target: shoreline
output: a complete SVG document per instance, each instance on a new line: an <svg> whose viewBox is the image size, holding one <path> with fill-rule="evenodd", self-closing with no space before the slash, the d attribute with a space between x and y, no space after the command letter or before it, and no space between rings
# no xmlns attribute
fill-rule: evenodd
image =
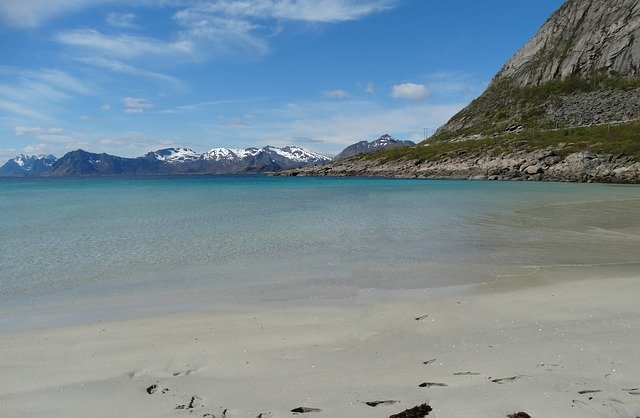
<svg viewBox="0 0 640 418"><path fill-rule="evenodd" d="M428 402L435 417L466 416L497 417L522 411L534 416L592 417L599 416L634 417L640 415L640 365L634 360L640 333L636 296L640 290L640 276L625 274L615 279L604 276L584 280L524 279L515 286L501 286L499 282L476 285L463 291L433 295L361 292L361 302L339 306L263 306L102 322L0 335L1 356L0 405L11 416L150 416L169 417L192 416L255 416L272 411L274 417L289 416L297 406L323 409L317 416L350 417L385 417ZM363 403L375 401L401 401L372 407ZM146 390L155 384L159 390L150 395Z"/></svg>
<svg viewBox="0 0 640 418"><path fill-rule="evenodd" d="M480 153L454 152L433 159L421 160L409 158L389 161L382 159L352 158L321 165L308 166L269 174L273 176L369 177L444 180L532 181L617 184L640 184L640 163L629 157L621 155L600 154L584 151L563 155L562 149L549 147L541 150L500 153L500 155L488 155Z"/></svg>

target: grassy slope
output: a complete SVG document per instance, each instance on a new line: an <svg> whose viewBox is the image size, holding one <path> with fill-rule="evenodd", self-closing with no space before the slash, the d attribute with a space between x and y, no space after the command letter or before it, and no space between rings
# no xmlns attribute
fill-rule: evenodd
<svg viewBox="0 0 640 418"><path fill-rule="evenodd" d="M499 155L503 153L541 149L550 146L561 148L560 153L566 154L583 150L601 153L630 156L640 162L640 122L636 121L617 125L607 125L583 127L561 127L555 130L546 113L547 105L563 96L571 94L605 90L626 90L640 88L640 78L629 79L615 75L597 72L585 77L570 77L535 87L513 89L507 80L494 82L485 93L452 119L454 121L464 118L472 121L471 126L450 132L439 133L434 137L412 148L390 149L356 158L379 159L386 161L408 159L421 161L465 154L474 155ZM466 137L477 134L483 135L483 139L452 142L454 138ZM505 131L514 124L524 127L523 132L496 134Z"/></svg>
<svg viewBox="0 0 640 418"><path fill-rule="evenodd" d="M574 128L564 128L556 130L544 131L531 129L523 132L506 134L498 136L460 142L452 142L438 138L434 138L410 148L397 148L385 150L372 154L363 155L358 158L381 160L385 162L397 160L435 160L448 156L473 155L497 155L519 151L531 151L551 146L559 148L558 154L565 155L583 150L587 150L602 154L620 154L633 157L636 161L640 161L640 121L610 126L606 125Z"/></svg>

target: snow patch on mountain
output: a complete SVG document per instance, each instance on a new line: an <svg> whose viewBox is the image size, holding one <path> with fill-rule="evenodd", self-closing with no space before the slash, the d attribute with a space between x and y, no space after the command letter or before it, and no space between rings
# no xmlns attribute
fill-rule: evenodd
<svg viewBox="0 0 640 418"><path fill-rule="evenodd" d="M153 156L158 160L163 161L169 163L175 163L191 161L201 159L202 155L190 149L184 148L168 148L152 152Z"/></svg>

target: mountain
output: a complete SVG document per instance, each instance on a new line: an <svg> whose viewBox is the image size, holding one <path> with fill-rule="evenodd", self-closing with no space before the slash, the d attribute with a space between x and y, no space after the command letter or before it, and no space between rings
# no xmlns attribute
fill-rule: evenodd
<svg viewBox="0 0 640 418"><path fill-rule="evenodd" d="M58 159L52 156L33 156L29 157L22 155L10 160L0 168L0 176L20 177L29 176L90 176L113 175L157 175L180 174L226 174L271 172L302 167L302 166L329 162L331 158L297 147L279 147L268 146L263 148L231 149L217 148L202 154L186 148L169 148L151 152L139 158L127 158L115 156L104 153L100 154L79 150L70 152Z"/></svg>
<svg viewBox="0 0 640 418"><path fill-rule="evenodd" d="M546 129L625 121L640 118L640 3L636 0L567 0L547 21L533 38L506 63L491 82L484 94L455 116L437 132L449 138L462 138L474 135L491 135L519 129Z"/></svg>
<svg viewBox="0 0 640 418"><path fill-rule="evenodd" d="M336 161L348 158L360 154L371 153L391 147L400 147L415 146L415 143L411 141L405 141L396 139L387 134L374 141L361 141L349 146L339 153L334 159Z"/></svg>
<svg viewBox="0 0 640 418"><path fill-rule="evenodd" d="M567 0L542 26L536 35L500 69L483 94L454 116L429 139L413 147L383 150L338 161L319 167L309 167L283 173L289 175L375 176L512 180L586 181L627 183L640 183L640 31L640 2L636 0Z"/></svg>
<svg viewBox="0 0 640 418"><path fill-rule="evenodd" d="M0 169L0 176L17 176L21 177L30 176L41 176L47 171L55 161L56 157L52 155L33 155L29 156L22 154L7 161Z"/></svg>

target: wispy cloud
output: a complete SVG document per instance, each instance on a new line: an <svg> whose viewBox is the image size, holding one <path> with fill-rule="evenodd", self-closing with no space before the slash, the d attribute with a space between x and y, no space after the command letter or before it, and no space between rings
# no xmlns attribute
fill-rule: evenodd
<svg viewBox="0 0 640 418"><path fill-rule="evenodd" d="M153 107L153 105L147 100L143 98L126 97L123 99L124 105L124 112L131 114L139 114L144 113L144 111Z"/></svg>
<svg viewBox="0 0 640 418"><path fill-rule="evenodd" d="M194 52L193 43L188 40L167 41L155 38L122 34L111 36L106 35L96 30L90 29L79 29L61 32L55 37L60 43L67 45L97 51L110 57L134 58L146 56L166 56L175 55L182 56L189 55Z"/></svg>
<svg viewBox="0 0 640 418"><path fill-rule="evenodd" d="M250 114L246 114L240 117L237 117L226 120L225 125L231 127L241 127L248 126L253 119L254 119L254 115Z"/></svg>
<svg viewBox="0 0 640 418"><path fill-rule="evenodd" d="M115 2L117 0L16 0L0 1L0 19L10 26L22 28L32 28L40 25L48 20L68 13L73 12L87 8Z"/></svg>
<svg viewBox="0 0 640 418"><path fill-rule="evenodd" d="M325 96L332 99L343 99L350 98L351 94L350 93L346 91L341 89L339 89L335 90L323 91L324 96Z"/></svg>
<svg viewBox="0 0 640 418"><path fill-rule="evenodd" d="M286 28L287 22L304 22L312 24L341 22L359 19L372 14L391 9L396 6L397 0L221 0L210 2L195 0L167 0L177 10L172 17L177 27L163 39L151 36L143 36L124 33L108 34L89 28L62 31L55 36L57 41L70 47L94 51L111 58L128 59L153 56L195 61L236 56L252 59L265 55L270 51L270 39ZM111 26L123 30L133 27L135 16L131 13L109 13L106 20ZM53 5L46 5L58 10L55 15L90 6L90 0L66 1L52 0ZM133 0L148 7L165 5L167 1L155 3L150 1ZM93 0L97 2L128 3L123 0ZM30 15L39 15L36 8L28 7ZM7 11L5 17L18 11L18 7L10 7L11 13ZM34 25L48 15L43 14L34 20ZM24 0L28 3L41 0ZM76 7L66 4L73 3Z"/></svg>
<svg viewBox="0 0 640 418"><path fill-rule="evenodd" d="M319 144L324 143L327 141L321 139L317 139L306 137L293 137L291 142L298 144Z"/></svg>
<svg viewBox="0 0 640 418"><path fill-rule="evenodd" d="M4 100L0 97L0 109L13 114L35 119L46 119L49 117L42 113L35 111L29 107L13 101L8 100ZM0 86L0 90L3 88Z"/></svg>
<svg viewBox="0 0 640 418"><path fill-rule="evenodd" d="M375 92L375 90L373 82L368 82L364 87L364 89L365 93L370 94L374 94Z"/></svg>
<svg viewBox="0 0 640 418"><path fill-rule="evenodd" d="M120 28L130 28L135 27L135 18L136 16L132 13L125 13L109 12L106 17L105 20L109 25Z"/></svg>
<svg viewBox="0 0 640 418"><path fill-rule="evenodd" d="M222 0L213 2L201 3L191 8L195 10L212 14L219 14L248 17L262 19L277 19L327 23L353 20L358 19L370 14L391 9L397 4L397 0Z"/></svg>
<svg viewBox="0 0 640 418"><path fill-rule="evenodd" d="M425 99L428 95L428 91L425 85L412 83L403 83L405 84L393 85L391 95L394 98L415 101L420 101Z"/></svg>
<svg viewBox="0 0 640 418"><path fill-rule="evenodd" d="M244 135L263 145L269 144L280 146L289 144L297 138L321 138L324 142L308 142L316 145L322 152L333 153L338 152L345 146L363 139L377 139L381 134L389 133L398 138L415 140L422 139L424 128L434 129L440 126L463 107L466 103L442 104L438 105L422 103L418 103L392 108L370 101L345 100L304 103L299 103L293 106L287 105L277 108L255 113L255 122L243 131ZM217 135L225 134L222 126L212 126L212 131Z"/></svg>
<svg viewBox="0 0 640 418"><path fill-rule="evenodd" d="M207 108L211 106L233 104L255 102L266 100L266 98L262 97L256 97L258 98L235 99L218 100L202 102L191 104L178 106L173 108L160 110L158 113L170 114L175 113L190 112L200 110Z"/></svg>
<svg viewBox="0 0 640 418"><path fill-rule="evenodd" d="M50 112L54 105L78 95L89 95L93 93L93 89L90 84L72 76L65 72L55 69L44 69L36 71L29 71L15 72L8 78L6 83L0 83L0 108L13 114L36 119L51 119Z"/></svg>
<svg viewBox="0 0 640 418"><path fill-rule="evenodd" d="M22 136L26 137L33 142L18 150L19 153L29 154L52 154L60 156L72 149L83 148L87 148L91 145L85 140L86 135L81 133L68 131L60 127L52 127L28 125L19 125L14 128L14 134L17 136Z"/></svg>
<svg viewBox="0 0 640 418"><path fill-rule="evenodd" d="M76 60L85 64L106 69L115 72L131 75L154 79L160 82L171 84L175 86L179 86L183 84L177 78L157 72L146 70L145 69L133 66L118 60L95 57L91 58L86 57L80 58Z"/></svg>
<svg viewBox="0 0 640 418"><path fill-rule="evenodd" d="M79 142L79 135L67 132L63 128L57 127L24 126L16 126L13 133L17 136L27 135L38 141L43 142L70 143Z"/></svg>

